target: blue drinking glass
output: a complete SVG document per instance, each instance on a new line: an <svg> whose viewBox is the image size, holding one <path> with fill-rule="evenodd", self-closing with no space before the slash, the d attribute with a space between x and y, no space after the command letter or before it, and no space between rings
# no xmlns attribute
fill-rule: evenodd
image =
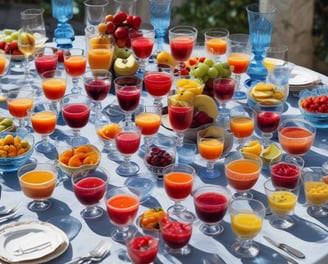
<svg viewBox="0 0 328 264"><path fill-rule="evenodd" d="M246 87L250 87L254 86L257 82L266 80L267 73L267 69L263 66L263 59L265 58L266 50L270 45L272 32L273 23L276 10L276 8L269 4L251 4L246 7L248 16L250 40L252 45L252 51L254 55L247 70L247 74L249 75L250 79L246 80L245 83Z"/></svg>
<svg viewBox="0 0 328 264"><path fill-rule="evenodd" d="M75 35L74 31L72 27L68 22L73 16L73 0L52 0L52 13L53 17L57 19L58 22L57 27L54 32L55 43L56 42L57 43L57 47L60 48L65 49L72 48L72 43L75 39Z"/></svg>
<svg viewBox="0 0 328 264"><path fill-rule="evenodd" d="M163 48L164 38L166 34L168 28L170 24L171 8L171 0L149 0L150 6L150 21L152 25L153 25L155 29L156 47L156 53L157 53L164 50Z"/></svg>

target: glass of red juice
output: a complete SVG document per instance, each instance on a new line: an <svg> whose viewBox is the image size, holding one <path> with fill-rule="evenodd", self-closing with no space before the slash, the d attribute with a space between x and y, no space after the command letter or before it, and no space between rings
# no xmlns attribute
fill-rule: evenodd
<svg viewBox="0 0 328 264"><path fill-rule="evenodd" d="M139 106L143 82L139 77L135 76L119 76L114 79L114 83L116 95L120 109L124 112L125 118L125 123L128 125L132 125L132 114L136 111Z"/></svg>
<svg viewBox="0 0 328 264"><path fill-rule="evenodd" d="M71 177L74 193L79 202L86 207L80 212L81 216L85 219L97 219L103 215L103 209L97 205L104 197L109 179L109 174L104 167L99 167L95 170L85 169L80 169L74 172Z"/></svg>
<svg viewBox="0 0 328 264"><path fill-rule="evenodd" d="M34 56L35 67L37 72L39 76L42 76L45 72L49 71L53 71L56 70L58 61L58 56L54 49L50 47L45 47L40 49L39 49Z"/></svg>
<svg viewBox="0 0 328 264"><path fill-rule="evenodd" d="M68 94L61 100L62 114L63 118L65 122L69 127L73 129L73 135L71 138L71 143L72 147L86 144L90 141L85 137L80 136L80 130L88 124L90 113L90 100L87 96L80 94Z"/></svg>
<svg viewBox="0 0 328 264"><path fill-rule="evenodd" d="M229 189L225 187L218 185L209 184L205 184L200 186L192 191L192 196L194 200L194 205L197 217L203 222L200 226L200 231L206 235L211 236L217 235L223 232L224 229L220 222L223 218L227 210L228 206L230 200L232 195Z"/></svg>
<svg viewBox="0 0 328 264"><path fill-rule="evenodd" d="M138 151L140 145L141 137L141 131L138 126L125 124L122 127L121 131L116 135L115 140L117 149L123 157L123 161L119 165L116 170L116 173L121 176L127 177L136 175L140 168L138 164L132 161L131 160L131 156Z"/></svg>
<svg viewBox="0 0 328 264"><path fill-rule="evenodd" d="M152 264L155 259L157 255L159 244L159 233L157 232L148 232L147 234L143 234L136 231L132 236L128 238L126 242L127 250L129 256L133 264Z"/></svg>
<svg viewBox="0 0 328 264"><path fill-rule="evenodd" d="M109 121L102 114L102 106L101 102L107 97L110 91L112 79L112 75L110 71L106 70L98 69L86 71L83 77L85 91L88 96L93 103L92 112L89 119L90 123L95 123L96 119L98 122L102 120L105 123Z"/></svg>
<svg viewBox="0 0 328 264"><path fill-rule="evenodd" d="M180 218L173 214L169 214L161 218L160 223L161 236L165 244L166 251L170 254L175 255L187 255L192 251L188 245L190 239L192 234L192 221L184 221Z"/></svg>
<svg viewBox="0 0 328 264"><path fill-rule="evenodd" d="M288 155L284 155L281 161L277 162L272 162L270 165L270 170L272 182L274 186L279 187L291 189L295 189L302 174L302 170L304 166L304 161L301 157L297 156Z"/></svg>
<svg viewBox="0 0 328 264"><path fill-rule="evenodd" d="M257 127L261 132L263 146L265 147L269 146L272 142L269 140L272 138L273 134L277 129L280 123L281 117L281 115L283 111L283 103L281 103L273 105L269 105L262 102L260 102L255 105L255 109L256 113L255 119Z"/></svg>

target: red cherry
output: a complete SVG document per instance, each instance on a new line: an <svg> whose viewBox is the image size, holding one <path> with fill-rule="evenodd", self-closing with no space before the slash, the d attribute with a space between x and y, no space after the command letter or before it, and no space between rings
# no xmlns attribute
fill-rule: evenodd
<svg viewBox="0 0 328 264"><path fill-rule="evenodd" d="M117 26L121 25L127 18L127 14L125 12L121 11L117 13L116 13L113 18L113 23Z"/></svg>
<svg viewBox="0 0 328 264"><path fill-rule="evenodd" d="M128 15L126 21L128 26L131 27L133 26L133 15Z"/></svg>
<svg viewBox="0 0 328 264"><path fill-rule="evenodd" d="M141 24L142 20L141 22L141 17L139 16L133 16L133 21L132 28L136 29L137 30L140 28Z"/></svg>
<svg viewBox="0 0 328 264"><path fill-rule="evenodd" d="M116 28L116 25L111 21L110 21L106 23L106 33L109 34L113 34Z"/></svg>
<svg viewBox="0 0 328 264"><path fill-rule="evenodd" d="M114 33L114 35L116 38L120 38L124 39L124 38L128 37L128 32L127 28L123 26L118 26L120 27L117 27Z"/></svg>

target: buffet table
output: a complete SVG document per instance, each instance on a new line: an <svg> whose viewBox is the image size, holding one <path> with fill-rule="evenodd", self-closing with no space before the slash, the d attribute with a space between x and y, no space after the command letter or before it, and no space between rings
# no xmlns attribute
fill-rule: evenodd
<svg viewBox="0 0 328 264"><path fill-rule="evenodd" d="M276 252L284 252L275 248L264 239L263 234L278 241L287 243L301 250L306 256L305 260L293 258L299 263L328 263L327 245L328 241L328 218L316 219L308 215L306 211L304 194L302 189L293 217L296 223L294 227L284 231L273 228L269 223L268 219L265 220L262 230L255 240L260 246L260 253L255 259L241 259L232 254L231 245L237 239L230 227L229 213L226 214L222 223L225 229L223 233L214 237L205 236L198 230L199 220L194 223L192 237L190 241L191 251L189 255L181 257L172 256L166 253L162 244L161 245L155 263L207 264L212 263L288 263ZM118 258L119 250L126 247L111 240L110 236L113 226L110 222L106 211L100 219L86 221L80 216L80 212L83 208L73 193L70 179L58 184L51 199L52 207L45 212L35 213L28 210L26 206L30 200L21 192L16 172L8 173L2 172L0 167L0 182L2 189L0 205L11 205L19 201L24 202L18 212L19 217L0 225L1 228L16 221L26 221L35 220L46 221L60 216L71 215L81 223L81 228L75 237L70 237L70 242L66 251L56 258L47 263L60 264L67 262L76 257L87 254L101 239L110 240L112 244L111 253L101 263L126 263ZM315 142L310 152L304 156L305 167L321 166L324 161L328 160L328 151L327 130L323 128L317 130ZM159 205L166 210L172 203L165 193L162 181L158 181L150 199L139 206L139 215L149 208ZM122 186L126 178L116 175L115 170L118 164L108 159L103 152L100 166L106 167L110 174L109 185ZM287 109L282 118L297 117L301 115L297 105L298 98L294 94L290 94L287 103ZM260 200L267 204L264 192L263 183L268 178L268 171L263 170L261 176L252 191L255 198ZM101 143L98 138L93 124L89 123L86 127L81 130L81 135L88 137L90 143L102 148ZM52 140L71 134L71 129L62 122L57 125L55 133L51 136ZM227 185L224 175L223 159L219 159L216 165L221 170L221 176L209 183ZM32 158L40 162L54 162L54 155L47 156L34 151ZM148 173L147 169L144 165L142 155L136 154L131 158L140 165L140 173ZM103 108L116 101L113 91L102 104ZM194 212L192 196L183 201L187 208ZM206 164L197 154L193 165L197 168ZM83 47L85 42L83 37L77 37L74 43L75 47ZM142 104L152 104L153 99L143 92ZM175 136L173 132L162 126L159 133L170 136ZM0 117L9 115L3 102L0 108ZM198 186L204 182L196 175L193 186ZM327 76L320 75L321 82L328 84ZM229 107L238 103L246 103L246 101L230 102ZM195 49L195 56L201 53L201 49ZM34 134L36 141L40 141L40 135ZM70 223L63 223L69 229ZM105 209L104 202L100 205ZM52 221L55 225L61 223ZM68 86L67 93L71 92ZM294 66L301 70L302 67ZM68 85L72 81L68 79Z"/></svg>

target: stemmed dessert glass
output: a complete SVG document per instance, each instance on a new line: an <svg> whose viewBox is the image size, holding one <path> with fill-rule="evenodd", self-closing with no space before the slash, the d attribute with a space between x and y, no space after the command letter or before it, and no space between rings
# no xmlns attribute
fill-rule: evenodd
<svg viewBox="0 0 328 264"><path fill-rule="evenodd" d="M102 107L101 102L108 96L111 86L112 78L112 74L107 70L98 69L94 69L86 72L83 77L84 82L84 86L86 93L91 100L94 105L93 107L94 113L90 115L89 121L92 123L104 121L106 124L107 118L102 115Z"/></svg>
<svg viewBox="0 0 328 264"><path fill-rule="evenodd" d="M107 210L108 215L110 220L116 227L111 234L111 238L115 241L122 243L125 243L132 233L133 229L131 225L136 217L139 208L140 194L137 190L126 187L113 187L106 192L105 199L105 203Z"/></svg>
<svg viewBox="0 0 328 264"><path fill-rule="evenodd" d="M180 75L182 70L184 66L184 62L188 60L190 57L192 53L197 37L198 31L195 27L191 26L178 25L180 26L175 26L169 29L169 41L171 53L174 59L178 62L178 66L179 74Z"/></svg>
<svg viewBox="0 0 328 264"><path fill-rule="evenodd" d="M262 143L264 147L268 147L272 142L269 140L272 138L273 134L277 129L280 123L281 117L282 112L284 107L282 103L274 105L270 105L258 102L255 106L256 115L256 119L255 117L257 127L261 132L262 139Z"/></svg>
<svg viewBox="0 0 328 264"><path fill-rule="evenodd" d="M177 97L177 95L172 95L168 97L168 111L169 121L171 125L177 136L177 147L179 147L183 146L184 137L184 133L190 126L192 122L193 116L193 110L194 106L193 97L189 98L185 98Z"/></svg>
<svg viewBox="0 0 328 264"><path fill-rule="evenodd" d="M239 146L237 148L239 151L243 146L244 144L246 139L252 135L254 131L254 126L255 112L252 108L245 106L240 105L233 107L230 111L230 129L234 136L235 137L237 138Z"/></svg>
<svg viewBox="0 0 328 264"><path fill-rule="evenodd" d="M226 156L224 160L225 174L229 185L237 191L233 195L234 198L253 198L253 194L249 191L256 183L260 175L262 167L262 159L258 156L254 154L244 152L234 151L236 152L231 152Z"/></svg>
<svg viewBox="0 0 328 264"><path fill-rule="evenodd" d="M90 100L87 96L80 94L67 94L61 101L61 105L63 118L65 122L69 127L73 129L73 136L71 139L71 145L74 147L85 144L89 142L88 138L80 136L80 129L87 125L89 120L90 112Z"/></svg>
<svg viewBox="0 0 328 264"><path fill-rule="evenodd" d="M36 133L40 134L42 138L41 141L36 143L35 148L38 152L43 153L50 153L55 149L55 145L49 141L48 136L52 134L56 130L57 114L57 109L55 109L51 103L39 103L35 104L31 110L31 117L30 115L32 127Z"/></svg>
<svg viewBox="0 0 328 264"><path fill-rule="evenodd" d="M198 149L200 156L206 160L207 162L206 168L203 168L197 172L199 176L204 179L212 179L216 178L220 176L219 170L214 170L215 161L220 158L223 152L224 148L224 136L219 135L216 133L210 133L207 129L198 131L197 136L197 143Z"/></svg>
<svg viewBox="0 0 328 264"><path fill-rule="evenodd" d="M192 166L185 164L179 163L171 164L167 166L163 169L164 181L164 188L166 193L170 199L174 201L174 205L168 208L167 212L178 216L182 219L186 218L188 219L195 218L195 216L185 208L185 207L181 202L187 198L191 194L194 178L196 174L195 170Z"/></svg>
<svg viewBox="0 0 328 264"><path fill-rule="evenodd" d="M43 47L35 52L34 57L34 61L36 70L39 76L42 77L42 76L45 72L54 71L56 70L58 61L58 56L52 47Z"/></svg>
<svg viewBox="0 0 328 264"><path fill-rule="evenodd" d="M10 54L0 53L0 102L3 101L5 101L6 97L6 94L2 88L2 81L1 81L3 76L7 73L11 60L11 56Z"/></svg>
<svg viewBox="0 0 328 264"><path fill-rule="evenodd" d="M230 213L232 231L237 235L239 241L234 243L232 246L233 251L241 257L246 258L252 258L258 255L260 251L259 246L253 242L253 238L261 231L266 210L266 209L262 202L254 199L242 199L232 199L229 204L229 215Z"/></svg>
<svg viewBox="0 0 328 264"><path fill-rule="evenodd" d="M135 76L121 76L114 79L114 83L116 95L120 109L124 112L125 118L124 123L128 125L133 125L132 119L132 115L136 110L139 106L142 88L143 82L139 77Z"/></svg>
<svg viewBox="0 0 328 264"><path fill-rule="evenodd" d="M283 150L287 153L291 155L297 156L301 156L307 153L310 149L313 144L315 138L316 132L316 127L309 122L302 119L286 119L282 121L278 127L278 139L281 146Z"/></svg>
<svg viewBox="0 0 328 264"><path fill-rule="evenodd" d="M205 48L209 56L216 62L218 62L221 56L225 54L227 49L227 39L229 35L229 30L225 28L217 28L206 31L204 34L205 42Z"/></svg>
<svg viewBox="0 0 328 264"><path fill-rule="evenodd" d="M131 156L138 151L140 145L141 137L141 133L140 128L132 124L126 124L122 126L122 131L118 132L115 138L116 145L117 149L122 155L124 159L119 165L116 170L117 175L126 176L124 177L136 175L140 168L137 163L131 161Z"/></svg>
<svg viewBox="0 0 328 264"><path fill-rule="evenodd" d="M71 177L74 193L76 197L82 205L87 206L80 213L84 219L97 219L103 215L103 209L96 205L104 198L108 183L109 179L109 174L104 167L98 167L95 169L80 169L74 172Z"/></svg>
<svg viewBox="0 0 328 264"><path fill-rule="evenodd" d="M194 202L195 211L198 218L203 222L199 228L202 233L206 235L211 236L217 235L223 232L224 228L220 223L224 216L228 208L228 205L231 198L231 194L230 190L226 187L217 185L210 184L206 184L200 186L192 191L192 194Z"/></svg>
<svg viewBox="0 0 328 264"><path fill-rule="evenodd" d="M138 30L134 30L129 33L129 38L130 38L132 50L134 54L139 60L139 69L143 75L149 58L151 56L154 44L155 33L153 25L148 23L142 23L140 29Z"/></svg>
<svg viewBox="0 0 328 264"><path fill-rule="evenodd" d="M232 67L232 71L234 74L236 82L236 87L233 98L237 100L244 99L247 97L245 92L241 90L241 75L246 73L248 67L250 63L251 57L251 46L248 34L235 33L237 34L230 34L228 37L227 58L228 64Z"/></svg>
<svg viewBox="0 0 328 264"><path fill-rule="evenodd" d="M220 109L219 111L220 113L218 117L218 122L222 121L224 126L225 127L226 127L229 121L229 115L230 111L226 106L227 102L229 102L233 97L235 89L236 83L234 79L232 78L217 78L213 80L213 91L215 99L217 100L220 105Z"/></svg>
<svg viewBox="0 0 328 264"><path fill-rule="evenodd" d="M11 90L7 92L7 100L8 110L11 115L19 121L19 125L17 129L18 132L23 133L28 133L28 129L26 128L26 124L25 120L28 116L30 111L33 106L34 102L34 92L33 88L28 88L24 87L17 89Z"/></svg>
<svg viewBox="0 0 328 264"><path fill-rule="evenodd" d="M73 94L77 94L81 93L82 89L79 85L78 82L79 82L79 78L85 73L86 69L87 60L84 54L84 50L80 48L72 48L65 51L64 56L64 65L67 75L71 76L72 78L73 87L72 87L71 91Z"/></svg>

